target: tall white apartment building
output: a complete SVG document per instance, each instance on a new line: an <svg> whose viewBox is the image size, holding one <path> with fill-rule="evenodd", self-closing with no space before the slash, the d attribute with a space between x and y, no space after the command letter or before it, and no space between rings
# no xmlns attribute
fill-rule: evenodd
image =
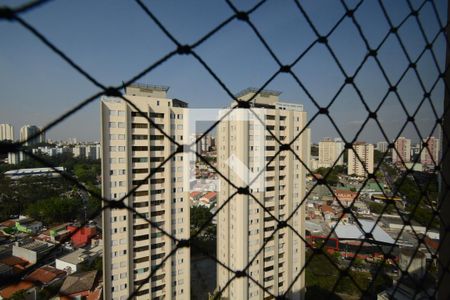
<svg viewBox="0 0 450 300"><path fill-rule="evenodd" d="M394 143L394 149L392 149L392 162L395 163L402 163L410 162L411 160L411 140L404 137L399 137Z"/></svg>
<svg viewBox="0 0 450 300"><path fill-rule="evenodd" d="M75 145L72 150L73 156L79 158L86 158L86 146L84 145Z"/></svg>
<svg viewBox="0 0 450 300"><path fill-rule="evenodd" d="M337 138L333 140L334 139L328 138L323 138L319 143L319 160L318 167L329 168L333 166L336 161L336 165L343 165L343 155L340 154L344 151L344 144L341 139Z"/></svg>
<svg viewBox="0 0 450 300"><path fill-rule="evenodd" d="M379 141L381 142L377 142L377 150L383 153L387 152L388 148L388 143L385 141Z"/></svg>
<svg viewBox="0 0 450 300"><path fill-rule="evenodd" d="M100 144L90 144L86 146L86 158L94 160L100 159L101 158L100 153L100 148L101 150Z"/></svg>
<svg viewBox="0 0 450 300"><path fill-rule="evenodd" d="M101 134L102 152L102 193L106 198L119 199L136 186L143 184L125 200L125 205L132 207L145 218L124 209L103 209L104 262L103 271L104 299L127 299L141 284L142 286L134 299L190 299L190 249L181 247L162 264L163 259L175 248L176 244L159 230L149 224L147 218L169 233L180 239L188 239L190 234L190 211L188 191L185 187L186 154L181 152L158 169L159 165L177 149L169 140L129 104L119 98L111 97L103 97L101 105L102 130ZM187 103L166 97L168 88L164 87L136 84L126 88L126 98L168 134L181 144L185 143L185 130L187 122ZM161 267L149 278L150 273L161 264ZM150 172L157 172L148 179Z"/></svg>
<svg viewBox="0 0 450 300"><path fill-rule="evenodd" d="M365 177L369 174L366 173L373 173L374 165L374 145L363 142L355 142L353 145L353 150L348 148L348 175L353 175L361 177ZM357 153L358 157L354 154Z"/></svg>
<svg viewBox="0 0 450 300"><path fill-rule="evenodd" d="M263 91L251 101L252 108L264 122L263 126L248 109L234 109L218 126L216 143L218 154L218 170L238 187L250 186L249 191L273 214L274 218L268 213L250 196L244 193L236 194L232 199L218 214L217 241L217 259L234 270L242 270L251 262L250 266L245 272L274 295L281 295L290 287L288 294L289 299L298 299L302 298L305 281L304 272L298 276L305 262L305 246L301 239L289 228L283 227L270 238L279 224L275 219L286 220L300 203L305 195L305 182L306 170L290 151L282 151L256 180L256 174L264 170L265 166L281 147L265 128L270 129L282 143L289 143L306 127L307 115L303 109L303 105L279 102L279 92ZM227 299L264 299L271 296L247 277L240 277L234 279L223 291L221 296ZM291 146L306 165L310 159L310 134L306 129ZM303 236L305 232L304 221L304 205L302 205L288 222ZM218 196L218 208L237 190L221 178ZM222 290L234 274L218 264L217 269L217 289ZM255 95L257 89L247 89L236 96L245 101ZM257 254L265 240L268 241L263 250Z"/></svg>
<svg viewBox="0 0 450 300"><path fill-rule="evenodd" d="M210 135L206 135L198 141L196 145L196 150L198 153L207 152L211 149L210 148L214 145L214 138ZM202 135L195 135L192 141L200 137Z"/></svg>
<svg viewBox="0 0 450 300"><path fill-rule="evenodd" d="M41 130L38 126L34 125L24 125L20 130L20 141L24 141L31 137L32 136L40 132ZM40 143L44 143L45 141L45 131L38 136L24 144L28 146L34 145Z"/></svg>
<svg viewBox="0 0 450 300"><path fill-rule="evenodd" d="M345 144L342 140L341 138L335 138L334 141L336 145L336 156L338 161L337 161L336 165L344 165L344 155L343 153L345 148Z"/></svg>
<svg viewBox="0 0 450 300"><path fill-rule="evenodd" d="M9 124L0 124L0 141L7 141L5 140L13 141L14 139L14 133L13 126Z"/></svg>

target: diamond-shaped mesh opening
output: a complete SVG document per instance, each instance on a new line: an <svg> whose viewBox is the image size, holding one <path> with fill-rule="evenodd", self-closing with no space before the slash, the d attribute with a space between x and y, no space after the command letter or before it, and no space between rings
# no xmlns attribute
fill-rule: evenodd
<svg viewBox="0 0 450 300"><path fill-rule="evenodd" d="M292 69L297 78L309 95L308 96L313 98L316 101L317 105L326 106L343 84L345 78L329 52L325 45L319 44L316 43L300 60ZM322 89L319 83L321 80L325 80L330 83L330 87L326 90ZM309 100L305 98L305 102Z"/></svg>
<svg viewBox="0 0 450 300"><path fill-rule="evenodd" d="M123 225L103 227L104 273L103 292L104 298L195 298L207 296L191 285L206 286L212 298L240 299L359 298L395 298L406 293L408 298L449 298L449 205L448 106L447 68L445 51L447 47L445 1L342 1L328 4L325 17L315 3L291 1L289 12L284 15L280 6L270 0L243 5L224 0L218 8L195 4L198 10L207 12L200 18L188 14L174 23L170 11L136 0L136 6L152 40L141 35L139 45L152 49L155 42L163 46L142 66L133 66L132 78L113 86L104 85L97 77L103 78L111 69L91 70L55 37L43 33L25 18L25 13L46 10L48 1L33 1L17 7L0 6L0 20L20 26L35 37L35 41L51 51L69 68L95 86L99 91L55 118L40 131L17 143L0 143L1 155L26 155L35 166L47 166L66 184L73 185L73 194L64 193L67 201L82 197L86 212L79 225L33 263L10 276L2 276L1 297L8 288L31 284L30 274L60 254L65 242L76 236L89 221L101 215ZM102 195L84 170L58 169L47 157L32 151L28 144L102 96L123 104L129 112L132 144L126 149L118 142L125 139L115 128L126 128L119 122L109 123L107 137L103 137L103 152L130 152L129 158L114 157L107 164L130 164L132 168L112 170L111 176L129 174L128 181L102 181L103 186L126 187L124 192ZM180 85L182 91L201 89L206 84L233 105L229 111L210 124L202 133L184 140L176 131L186 125L176 113L166 116L140 104L136 97L122 91L144 78L189 78L193 69L202 69L202 77ZM228 116L245 111L262 127L264 163L244 175L242 169L231 170L221 155L226 148L232 153L256 138L253 134L218 144L215 158L208 157L207 134L234 128ZM184 180L172 174L178 172L198 172L197 163L214 175L223 190L219 191L217 205L211 210L185 205L177 187L171 188L171 196L164 189L164 182ZM7 201L36 195L17 195L17 188L28 181L16 183L13 176L2 174L0 195L2 217L22 213L21 205L4 205ZM273 106L263 98L280 95L272 87L288 88L297 105ZM38 202L25 210L46 222L45 207ZM133 238L128 249L122 240L111 240L110 235L126 232ZM48 192L49 186L37 179L27 182L41 194ZM194 264L190 272L179 267L200 257L207 259L208 264ZM335 139L315 141L319 145L309 145L315 132ZM249 149L248 166L257 159L257 145ZM102 28L109 40L115 40L119 31ZM145 55L135 45L123 55ZM191 283L175 279L184 272L190 273ZM363 142L372 135L380 142L376 146ZM247 86L258 86L235 96L234 91ZM65 221L67 211L61 210L54 220ZM217 277L217 285L205 284L209 277ZM261 115L257 105L262 103L269 109ZM110 272L124 267L133 273ZM194 165L184 164L188 157L193 157ZM178 10L190 9L192 4L183 4ZM221 47L220 52L208 51L209 47ZM181 225L184 221L190 225L185 232ZM126 255L126 261L110 259ZM293 31L286 29L300 27L301 34ZM309 112L308 119L298 112ZM63 288L58 295L67 296ZM161 92L165 87L152 87ZM262 188L254 184L263 181Z"/></svg>

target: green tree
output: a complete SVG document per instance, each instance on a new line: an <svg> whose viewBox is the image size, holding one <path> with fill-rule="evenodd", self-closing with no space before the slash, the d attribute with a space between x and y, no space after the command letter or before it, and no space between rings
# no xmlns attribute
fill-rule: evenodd
<svg viewBox="0 0 450 300"><path fill-rule="evenodd" d="M407 204L406 207L406 211L410 212L413 220L424 226L426 226L431 223L432 228L439 228L439 219L433 216L432 206L436 205L438 198L438 187L437 176L433 174L427 177L421 179L410 176L403 179L399 179L394 183L401 195L403 195L406 199Z"/></svg>
<svg viewBox="0 0 450 300"><path fill-rule="evenodd" d="M37 177L25 177L15 180L13 180L6 176L0 174L0 216L1 220L7 219L13 215L24 214L27 208L30 204L39 202L40 200L58 196L64 193L72 188L72 185L62 178L50 178L41 176Z"/></svg>
<svg viewBox="0 0 450 300"><path fill-rule="evenodd" d="M32 204L27 207L26 213L35 219L40 220L49 225L57 223L72 221L76 218L81 216L83 206L82 199L78 197L53 197L51 198L45 199Z"/></svg>
<svg viewBox="0 0 450 300"><path fill-rule="evenodd" d="M393 204L389 203L385 203L369 202L368 204L369 208L372 213L379 214L385 209L384 213L392 213L394 210ZM385 208L383 207L388 206Z"/></svg>
<svg viewBox="0 0 450 300"><path fill-rule="evenodd" d="M315 171L320 174L323 178L325 178L330 185L336 185L339 181L339 174L343 173L344 167L342 166L335 166L330 172L330 168L320 168Z"/></svg>
<svg viewBox="0 0 450 300"><path fill-rule="evenodd" d="M84 195L82 193L77 196L66 196L69 192L72 194L77 194L78 188L71 182L62 177L28 176L13 180L3 174L3 172L12 169L42 167L44 166L35 160L25 160L17 165L0 165L0 221L11 218L11 216L28 213L32 213L36 218L45 217L44 222L55 222L62 220L81 218L84 216L84 207L86 207L88 216L99 210L101 206L101 201L92 196L80 197ZM70 153L63 153L63 154L50 157L42 154L36 154L53 166L63 166L70 175L74 176L91 190L96 191L99 195L98 181L101 171L100 160L93 160L76 158ZM52 215L52 211L57 211L62 208L62 215ZM68 217L67 211L71 213L71 218ZM52 210L52 205L56 206ZM77 206L76 211L73 206Z"/></svg>
<svg viewBox="0 0 450 300"><path fill-rule="evenodd" d="M73 166L73 171L78 180L79 180L84 183L95 184L97 183L97 177L100 173L100 166L95 165L95 164L82 163L78 163Z"/></svg>
<svg viewBox="0 0 450 300"><path fill-rule="evenodd" d="M211 217L212 215L209 209L205 207L201 206L195 206L191 208L191 232L194 233L200 229ZM210 222L209 222L208 227L216 227ZM201 233L205 233L207 228L205 228L205 230Z"/></svg>
<svg viewBox="0 0 450 300"><path fill-rule="evenodd" d="M382 160L384 155L384 153L378 150L374 150L374 164L375 166L379 164Z"/></svg>
<svg viewBox="0 0 450 300"><path fill-rule="evenodd" d="M26 294L26 291L25 290L21 290L16 292L8 299L13 300L26 300L28 298Z"/></svg>
<svg viewBox="0 0 450 300"><path fill-rule="evenodd" d="M98 213L101 208L102 204L102 201L93 195L91 194L89 194L87 202L87 215L90 216L91 216ZM99 188L91 185L92 186L88 186L88 189L91 191L96 192L97 195L101 195L101 192Z"/></svg>
<svg viewBox="0 0 450 300"><path fill-rule="evenodd" d="M203 255L205 252L211 255L215 255L216 249L216 226L209 220L212 215L208 208L200 206L196 206L191 208L191 236L197 233L206 222L207 226L194 238L192 240L193 247L192 248L192 255Z"/></svg>

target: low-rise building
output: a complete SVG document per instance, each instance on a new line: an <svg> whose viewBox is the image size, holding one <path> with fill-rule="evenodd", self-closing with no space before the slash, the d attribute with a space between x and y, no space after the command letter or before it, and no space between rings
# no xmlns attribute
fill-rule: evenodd
<svg viewBox="0 0 450 300"><path fill-rule="evenodd" d="M98 244L92 246L88 248L80 248L64 256L60 257L55 260L55 265L57 269L66 271L69 275L76 272L79 271L82 264L90 264L95 258L99 257L102 253L102 245Z"/></svg>
<svg viewBox="0 0 450 300"><path fill-rule="evenodd" d="M320 209L322 213L323 217L325 221L329 221L333 220L336 216L336 212L335 211L331 206L325 204L320 206Z"/></svg>
<svg viewBox="0 0 450 300"><path fill-rule="evenodd" d="M198 204L209 208L216 202L217 194L216 192L211 191L209 192L208 192L201 197L200 198Z"/></svg>
<svg viewBox="0 0 450 300"><path fill-rule="evenodd" d="M68 227L69 223L63 223L65 224L58 225L51 228L41 233L38 237L40 239L53 242L59 242L70 234L70 231L67 230L67 225Z"/></svg>
<svg viewBox="0 0 450 300"><path fill-rule="evenodd" d="M14 272L14 270L12 266L2 263L0 263L0 282L2 278L6 278L13 274Z"/></svg>
<svg viewBox="0 0 450 300"><path fill-rule="evenodd" d="M37 284L42 287L43 286L48 286L56 283L64 279L65 278L67 273L65 271L59 270L54 267L47 265L45 265L35 270L23 279Z"/></svg>
<svg viewBox="0 0 450 300"><path fill-rule="evenodd" d="M203 194L202 192L198 191L192 191L189 196L190 196L190 199L191 203L196 204L200 198Z"/></svg>
<svg viewBox="0 0 450 300"><path fill-rule="evenodd" d="M363 240L368 241L379 244L392 245L396 242L377 224L374 221L370 220L359 219L358 222L360 224L354 223L355 224L347 223L348 224L337 223L334 230L336 237L340 240ZM367 238L366 237L366 233L372 233Z"/></svg>
<svg viewBox="0 0 450 300"><path fill-rule="evenodd" d="M394 239L372 220L358 219L358 223L352 223L348 222L345 224L341 222L330 225L334 230L333 238L336 242L336 246L335 250L340 251L345 258L356 256L362 259L366 258L377 259L383 258L385 254L393 250L391 248L396 246Z"/></svg>
<svg viewBox="0 0 450 300"><path fill-rule="evenodd" d="M102 289L99 285L99 277L96 271L89 271L70 275L66 278L63 284L60 289L59 293L60 299L85 299L96 300L101 299L102 295Z"/></svg>
<svg viewBox="0 0 450 300"><path fill-rule="evenodd" d="M24 270L31 266L30 262L27 261L21 258L14 256L10 255L12 256L9 256L0 260L0 264L8 266L12 268L14 273L19 273Z"/></svg>
<svg viewBox="0 0 450 300"><path fill-rule="evenodd" d="M414 248L400 248L399 268L403 271L408 272L408 274L417 280L421 280L425 274L426 270L426 257L424 253Z"/></svg>
<svg viewBox="0 0 450 300"><path fill-rule="evenodd" d="M37 234L42 228L43 224L39 221L36 221L30 218L24 218L16 221L15 226L17 231L25 233L33 234Z"/></svg>
<svg viewBox="0 0 450 300"><path fill-rule="evenodd" d="M344 206L347 207L351 205L353 201L355 201L357 197L357 192L355 192L347 190L336 189L334 192L335 198L335 204L339 205L338 201L339 202Z"/></svg>
<svg viewBox="0 0 450 300"><path fill-rule="evenodd" d="M71 241L73 246L76 248L83 247L89 244L90 244L91 240L97 233L96 226L92 225L88 225L81 228L77 226L73 225L69 225L68 227L67 225L67 230L72 233L74 232L74 233L71 237Z"/></svg>
<svg viewBox="0 0 450 300"><path fill-rule="evenodd" d="M54 169L52 168L30 168L22 169L10 170L4 173L4 174L12 179L19 179L26 176L39 176L54 177L58 177L61 175L56 171L62 172L66 171L64 167L55 167ZM56 169L57 171L53 170Z"/></svg>
<svg viewBox="0 0 450 300"><path fill-rule="evenodd" d="M52 147L47 146L43 147L40 147L32 149L32 152L35 154L39 154L39 153L47 155L51 157L59 155L62 155L63 153L70 152L70 148L68 147Z"/></svg>
<svg viewBox="0 0 450 300"><path fill-rule="evenodd" d="M13 245L13 256L18 257L31 263L34 264L56 246L50 243L38 240L28 239L17 242Z"/></svg>
<svg viewBox="0 0 450 300"><path fill-rule="evenodd" d="M22 298L20 299L29 300L35 300L37 299L38 287L36 287L33 283L28 281L23 280L19 282L14 284L9 285L0 290L0 300L6 299L10 299L13 295L18 293L22 293Z"/></svg>

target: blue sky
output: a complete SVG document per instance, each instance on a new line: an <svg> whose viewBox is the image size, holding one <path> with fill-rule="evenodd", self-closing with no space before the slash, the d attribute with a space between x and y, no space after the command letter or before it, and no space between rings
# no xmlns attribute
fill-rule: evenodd
<svg viewBox="0 0 450 300"><path fill-rule="evenodd" d="M51 2L22 16L71 58L103 84L110 86L125 81L174 49L174 45L146 15L134 1L60 1ZM82 100L96 93L98 89L59 58L18 23L0 20L0 34L2 41L0 48L0 123L13 123L17 135L19 127L24 124L44 125ZM234 94L247 87L259 87L275 73L278 66L246 23L235 20L195 49ZM221 87L192 56L175 56L139 81L170 86L169 96L186 100L192 108L214 108L226 106L231 100ZM251 19L283 64L289 64L317 38L293 1L277 1L269 0L251 15ZM234 13L224 1L199 1L143 1L180 43L189 44L198 39ZM328 104L344 81L344 77L324 45L316 44L292 69L320 106ZM347 74L353 74L366 54L365 46L350 18L346 18L327 40ZM354 137L367 113L353 87L347 85L331 107L331 115L347 140ZM82 140L97 140L99 135L99 104L97 100L50 131L47 136L54 139L77 137ZM365 0L354 14L371 47L377 47L390 28L376 0ZM369 107L374 110L389 87L371 57L358 73L355 81ZM346 11L339 1L317 1L307 0L301 2L319 32L326 35ZM396 82L408 63L396 38L391 34L377 54L390 80ZM281 74L268 85L268 89L282 91L281 100L303 104L311 117L318 111L308 97L290 75ZM396 97L392 93L377 114L390 139L397 135L406 117ZM415 60L426 44L415 19L411 18L398 30L409 56ZM410 113L416 109L424 93L411 69L397 89ZM426 90L430 89L438 73L430 51L427 51L416 66ZM430 39L440 30L431 5L427 2L419 14L426 36ZM338 136L327 118L321 116L311 123L313 141L317 141L323 136ZM435 117L428 103L424 104L415 118L422 135L428 135ZM385 1L392 21L396 26L409 12L407 1ZM383 137L372 121L361 133L361 140L375 142ZM433 49L441 69L444 64L445 42L442 35L434 43ZM441 113L443 84L439 83L430 95L433 103ZM446 1L437 0L436 5L442 21L446 20ZM235 1L235 5L241 10L249 9L257 1ZM414 127L409 124L403 135L416 138ZM19 1L0 1L0 5L19 5ZM345 1L350 8L358 1ZM421 1L410 1L417 8Z"/></svg>

